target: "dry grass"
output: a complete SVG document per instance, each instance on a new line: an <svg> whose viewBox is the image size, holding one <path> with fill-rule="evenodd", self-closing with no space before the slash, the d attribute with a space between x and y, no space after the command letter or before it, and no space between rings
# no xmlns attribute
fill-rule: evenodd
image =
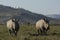
<svg viewBox="0 0 60 40"><path fill-rule="evenodd" d="M10 36L7 29L5 25L0 25L0 40L60 40L60 26L50 26L50 30L48 31L48 35L37 35L37 31L35 30L35 26L33 25L21 25L19 30L18 33L17 37L14 36L13 38L11 35Z"/></svg>

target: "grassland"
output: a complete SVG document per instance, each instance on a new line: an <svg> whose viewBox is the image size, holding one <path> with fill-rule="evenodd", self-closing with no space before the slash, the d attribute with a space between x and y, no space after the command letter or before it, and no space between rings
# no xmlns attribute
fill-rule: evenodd
<svg viewBox="0 0 60 40"><path fill-rule="evenodd" d="M18 33L17 37L13 36L13 37L10 35L9 34L8 29L7 31L6 25L0 25L0 40L60 40L60 26L50 26L50 30L48 31L48 35L37 35L37 31L35 30L35 26L33 25L21 25L19 30Z"/></svg>

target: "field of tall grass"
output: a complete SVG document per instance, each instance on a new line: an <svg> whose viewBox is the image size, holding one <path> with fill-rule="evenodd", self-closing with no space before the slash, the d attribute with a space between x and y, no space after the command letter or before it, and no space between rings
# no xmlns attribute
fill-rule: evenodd
<svg viewBox="0 0 60 40"><path fill-rule="evenodd" d="M49 35L37 35L37 31L35 29L35 25L20 25L20 28L18 32L17 36L18 37L9 35L8 28L7 30L6 25L0 25L0 40L60 40L60 26L50 26L50 30L46 33Z"/></svg>

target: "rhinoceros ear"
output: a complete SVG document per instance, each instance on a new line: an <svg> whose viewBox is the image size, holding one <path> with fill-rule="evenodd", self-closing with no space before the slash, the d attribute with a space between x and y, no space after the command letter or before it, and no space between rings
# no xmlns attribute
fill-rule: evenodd
<svg viewBox="0 0 60 40"><path fill-rule="evenodd" d="M15 19L12 19L13 22L15 22Z"/></svg>

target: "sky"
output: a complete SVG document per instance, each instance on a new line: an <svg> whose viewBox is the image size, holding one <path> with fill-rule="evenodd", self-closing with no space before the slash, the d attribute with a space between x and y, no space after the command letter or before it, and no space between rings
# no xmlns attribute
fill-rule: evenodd
<svg viewBox="0 0 60 40"><path fill-rule="evenodd" d="M23 8L32 12L34 12L40 14L48 15L53 14L60 14L60 0L0 0L0 5L10 6L16 8Z"/></svg>

